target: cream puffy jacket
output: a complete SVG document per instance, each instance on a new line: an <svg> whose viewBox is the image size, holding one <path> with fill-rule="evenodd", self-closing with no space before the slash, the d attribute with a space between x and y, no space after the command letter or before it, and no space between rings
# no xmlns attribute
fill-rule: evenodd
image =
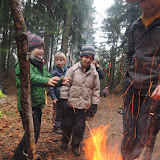
<svg viewBox="0 0 160 160"><path fill-rule="evenodd" d="M60 98L69 100L67 101L71 108L72 107L80 109L86 109L90 107L92 103L93 104L98 104L100 96L100 85L99 76L94 66L92 65L90 65L90 69L86 72L83 70L80 62L78 62L72 67L67 70L65 77L70 77L70 81L66 86L62 86L61 89L60 94Z"/></svg>

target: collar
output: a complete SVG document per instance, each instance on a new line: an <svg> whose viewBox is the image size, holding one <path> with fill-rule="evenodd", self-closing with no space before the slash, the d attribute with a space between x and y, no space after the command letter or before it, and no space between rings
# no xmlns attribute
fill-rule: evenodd
<svg viewBox="0 0 160 160"><path fill-rule="evenodd" d="M147 16L146 18L144 14L141 15L140 20L141 18L143 25L144 23L145 27L146 30L148 26L156 19L160 17L160 7L155 14L151 17L148 18Z"/></svg>
<svg viewBox="0 0 160 160"><path fill-rule="evenodd" d="M53 70L57 70L61 72L66 73L67 69L65 66L61 68L56 65L54 65L53 68Z"/></svg>
<svg viewBox="0 0 160 160"><path fill-rule="evenodd" d="M80 61L80 66L83 70L85 72L89 71L91 67L91 65L89 65L85 70L82 66L82 63Z"/></svg>
<svg viewBox="0 0 160 160"><path fill-rule="evenodd" d="M34 56L30 55L29 58L30 63L35 66L35 67L41 71L43 71L42 66L43 68L44 63L43 59L40 59Z"/></svg>

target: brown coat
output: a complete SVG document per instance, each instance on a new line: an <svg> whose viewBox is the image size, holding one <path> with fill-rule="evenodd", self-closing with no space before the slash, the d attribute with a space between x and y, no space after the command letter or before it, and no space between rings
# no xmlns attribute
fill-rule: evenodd
<svg viewBox="0 0 160 160"><path fill-rule="evenodd" d="M65 99L67 99L70 106L75 108L82 109L86 109L92 104L98 104L100 96L100 85L99 76L94 66L92 65L90 65L90 69L86 72L83 70L80 62L78 62L72 67L67 70L65 77L69 77L71 78L70 83L69 82L66 86L62 86L61 89L60 94L60 98Z"/></svg>

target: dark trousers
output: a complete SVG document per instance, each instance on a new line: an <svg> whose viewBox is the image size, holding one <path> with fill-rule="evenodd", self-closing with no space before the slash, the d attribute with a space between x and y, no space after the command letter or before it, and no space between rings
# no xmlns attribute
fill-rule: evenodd
<svg viewBox="0 0 160 160"><path fill-rule="evenodd" d="M83 137L85 129L85 125L86 115L85 110L81 109L77 109L70 107L68 107L64 112L64 118L62 122L62 128L63 134L62 141L63 143L67 143L68 144L71 138L71 133L72 135L72 141L71 143L72 147L79 147L80 144L83 139Z"/></svg>
<svg viewBox="0 0 160 160"><path fill-rule="evenodd" d="M54 127L56 129L61 128L61 126L63 115L65 105L64 107L59 99L56 104L53 104L54 108L53 118L53 122L55 122Z"/></svg>
<svg viewBox="0 0 160 160"><path fill-rule="evenodd" d="M157 101L157 103L153 111L154 112L153 116L150 114L151 110L152 102L153 100L148 96L141 96L140 91L139 94L133 94L133 92L128 91L124 98L123 120L123 132L124 136L122 141L121 150L123 158L123 160L133 160L139 157L139 156L144 148L145 146L145 153L143 159L144 160L151 160L151 158L155 142L156 136L160 128L160 116L159 119L156 115L160 112L160 101Z"/></svg>
<svg viewBox="0 0 160 160"><path fill-rule="evenodd" d="M39 136L41 125L41 119L42 111L41 107L34 107L32 110L33 121L34 127L35 139L35 143L37 143ZM27 158L23 155L23 151L25 153L27 153L26 142L26 136L24 133L24 135L17 147L14 154L12 158L12 160L23 160ZM24 129L24 120L22 112L20 112L20 114L22 121L23 127Z"/></svg>

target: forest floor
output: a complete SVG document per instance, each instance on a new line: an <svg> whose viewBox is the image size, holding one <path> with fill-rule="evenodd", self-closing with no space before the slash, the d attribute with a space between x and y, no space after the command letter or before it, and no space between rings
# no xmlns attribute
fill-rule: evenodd
<svg viewBox="0 0 160 160"><path fill-rule="evenodd" d="M4 83L6 87L7 95L5 98L0 98L0 110L2 113L2 118L0 118L0 160L8 160L12 158L13 152L23 136L24 133L21 121L16 105L17 105L16 88L14 76L7 78L3 77L2 71L0 74L0 82ZM106 135L109 135L106 142L107 147L113 146L115 152L116 145L118 145L118 151L120 154L120 147L122 136L122 114L118 113L117 110L123 103L122 98L122 94L117 94L113 95L109 95L105 98L106 97L101 97L98 107L98 111L94 117L87 120L86 130L85 131L84 140L90 137L90 129L99 128L97 127L109 125L106 131ZM53 130L52 118L53 110L52 102L50 97L48 95L48 102L47 106L43 109L42 122L40 136L38 142L36 146L37 153L40 154L43 160L85 160L85 151L83 150L84 142L82 142L81 151L81 156L77 158L72 154L70 144L67 151L60 150L61 139L61 135L57 135ZM156 155L160 152L160 132L157 137L155 147L153 153L153 160L160 160L160 155Z"/></svg>

